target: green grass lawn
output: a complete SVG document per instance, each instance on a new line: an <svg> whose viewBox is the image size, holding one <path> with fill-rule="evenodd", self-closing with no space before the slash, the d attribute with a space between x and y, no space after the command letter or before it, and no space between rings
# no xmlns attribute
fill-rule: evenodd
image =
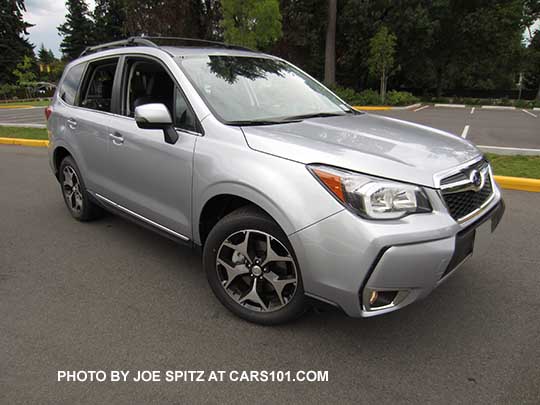
<svg viewBox="0 0 540 405"><path fill-rule="evenodd" d="M19 102L7 103L1 103L0 101L0 108L16 107L23 106L38 106L45 107L49 105L50 104L50 100L40 100L38 101Z"/></svg>
<svg viewBox="0 0 540 405"><path fill-rule="evenodd" d="M524 177L540 179L540 156L524 156L520 155L514 156L505 156L488 153L486 155L490 161L495 175L518 177Z"/></svg>
<svg viewBox="0 0 540 405"><path fill-rule="evenodd" d="M9 138L37 139L44 140L48 140L47 129L35 128L11 127L0 126L0 137Z"/></svg>

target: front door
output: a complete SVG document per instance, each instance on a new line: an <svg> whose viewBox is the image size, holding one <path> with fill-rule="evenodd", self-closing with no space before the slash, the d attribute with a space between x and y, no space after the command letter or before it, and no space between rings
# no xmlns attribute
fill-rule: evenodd
<svg viewBox="0 0 540 405"><path fill-rule="evenodd" d="M126 59L124 70L125 80L123 79L121 115L112 116L110 123L107 186L107 198L143 218L191 239L191 203L193 155L198 135L195 130L195 117L183 94L166 69L158 62L151 59L134 57ZM167 106L173 118L179 137L178 141L173 145L165 143L163 130L154 130L140 129L133 118L135 107L149 103L161 103Z"/></svg>

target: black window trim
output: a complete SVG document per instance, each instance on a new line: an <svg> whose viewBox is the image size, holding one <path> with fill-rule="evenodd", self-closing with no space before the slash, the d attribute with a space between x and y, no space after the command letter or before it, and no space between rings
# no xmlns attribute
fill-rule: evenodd
<svg viewBox="0 0 540 405"><path fill-rule="evenodd" d="M184 128L174 126L174 130L193 135L204 136L204 129L188 98L174 75L162 60L157 57L151 55L135 53L126 53L121 56L119 64L121 63L121 69L117 69L117 74L121 75L121 80L118 80L119 86L116 85L117 76L115 76L115 81L113 87L113 94L117 96L116 104L115 106L117 109L115 114L127 119L135 119L132 117L127 116L123 110L125 105L125 100L126 94L125 90L127 85L128 75L127 69L128 67L128 59L147 59L160 64L170 77L174 84L176 89L178 89L184 98L189 109L195 119L195 123L196 131L192 131ZM174 102L176 106L176 90L174 96ZM176 119L173 115L173 121Z"/></svg>

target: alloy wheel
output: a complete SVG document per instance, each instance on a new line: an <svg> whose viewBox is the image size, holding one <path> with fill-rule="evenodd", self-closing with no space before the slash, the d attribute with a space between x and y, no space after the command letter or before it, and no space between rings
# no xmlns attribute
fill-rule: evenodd
<svg viewBox="0 0 540 405"><path fill-rule="evenodd" d="M251 310L261 312L271 312L281 309L291 301L296 291L298 280L296 265L288 249L277 239L267 233L256 230L242 230L230 235L221 245L217 254L216 265L219 281L230 297L240 305Z"/></svg>
<svg viewBox="0 0 540 405"><path fill-rule="evenodd" d="M66 165L63 170L63 179L62 188L64 195L66 201L71 211L77 214L80 214L83 208L83 196L81 190L81 184L76 172L72 166Z"/></svg>

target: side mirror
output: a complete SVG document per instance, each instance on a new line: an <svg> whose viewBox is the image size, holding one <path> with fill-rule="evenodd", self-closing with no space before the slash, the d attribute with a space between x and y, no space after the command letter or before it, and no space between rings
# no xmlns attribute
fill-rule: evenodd
<svg viewBox="0 0 540 405"><path fill-rule="evenodd" d="M136 107L134 116L138 127L142 129L161 129L164 133L165 143L174 144L178 141L178 135L173 126L171 117L169 111L165 105L160 103L153 103L149 104L146 104Z"/></svg>

